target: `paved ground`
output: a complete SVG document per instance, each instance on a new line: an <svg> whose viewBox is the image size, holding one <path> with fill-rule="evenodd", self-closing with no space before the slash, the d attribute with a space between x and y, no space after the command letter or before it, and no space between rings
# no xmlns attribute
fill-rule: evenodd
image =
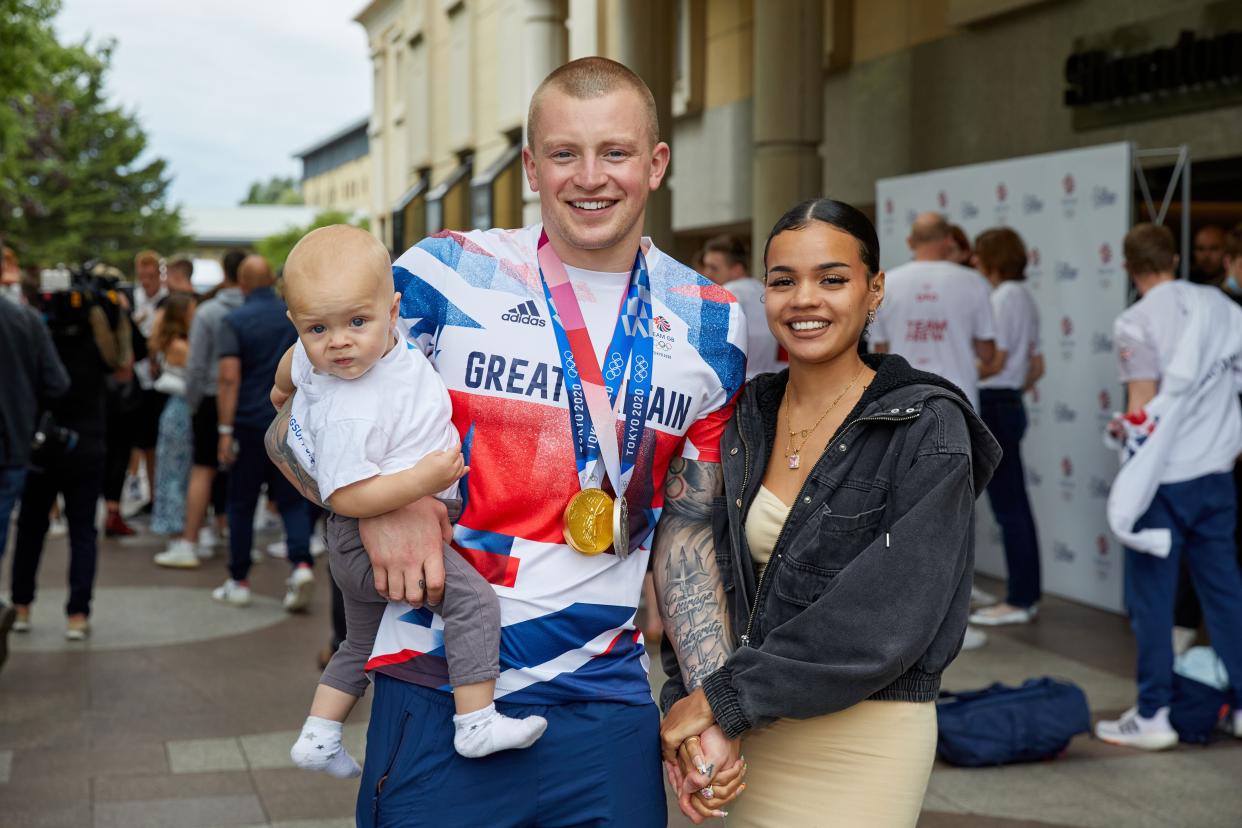
<svg viewBox="0 0 1242 828"><path fill-rule="evenodd" d="M92 640L71 646L61 638L65 547L63 539L49 541L31 635L12 637L13 653L0 675L0 827L81 826L129 828L184 826L281 826L285 828L344 828L351 825L356 784L291 768L286 751L305 712L318 673L314 655L328 637L328 589L321 577L311 614L292 618L278 608L286 564L271 559L254 570L255 605L243 610L216 605L207 593L225 578L220 559L192 572L161 570L149 563L158 541L144 537L102 544ZM1039 826L1242 826L1242 741L1231 740L1154 755L1112 748L1082 737L1056 762L987 770L964 770L938 765L931 782L921 828L1019 828ZM1047 601L1038 624L994 635L988 648L961 656L946 679L946 687L964 688L1046 674L1071 678L1087 690L1095 714L1113 714L1131 703L1132 644L1124 620L1062 601ZM354 750L362 749L365 702L346 731ZM671 825L687 824L675 814Z"/></svg>

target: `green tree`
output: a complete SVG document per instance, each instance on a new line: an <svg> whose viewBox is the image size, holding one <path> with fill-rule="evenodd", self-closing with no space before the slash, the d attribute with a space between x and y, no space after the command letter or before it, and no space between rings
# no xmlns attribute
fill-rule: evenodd
<svg viewBox="0 0 1242 828"><path fill-rule="evenodd" d="M94 257L127 271L137 251L149 247L167 251L188 245L189 240L182 232L179 212L167 203L169 182L164 159L146 157L147 139L135 115L109 103L103 90L111 59L113 43L61 45L56 40L50 22L59 7L59 0L7 0L8 11L0 14L0 39L8 46L15 31L26 37L22 59L0 61L11 68L0 76L0 99L9 105L0 126L0 173L0 209L5 235L18 250L24 264L78 263ZM39 60L38 67L13 70L11 64Z"/></svg>
<svg viewBox="0 0 1242 828"><path fill-rule="evenodd" d="M255 243L255 251L265 257L275 270L283 266L291 250L304 235L315 229L336 224L354 224L364 229L369 229L369 221L365 218L352 222L350 214L337 210L326 210L316 215L312 223L308 227L293 228L261 239Z"/></svg>
<svg viewBox="0 0 1242 828"><path fill-rule="evenodd" d="M256 181L251 184L243 204L264 204L299 205L304 203L297 181L291 177L280 177L274 176L267 183Z"/></svg>

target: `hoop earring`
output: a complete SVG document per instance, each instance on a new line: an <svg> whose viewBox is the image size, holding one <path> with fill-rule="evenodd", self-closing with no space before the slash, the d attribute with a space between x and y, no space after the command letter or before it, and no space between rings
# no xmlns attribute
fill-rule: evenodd
<svg viewBox="0 0 1242 828"><path fill-rule="evenodd" d="M760 300L762 304L766 304L766 293L760 295Z"/></svg>

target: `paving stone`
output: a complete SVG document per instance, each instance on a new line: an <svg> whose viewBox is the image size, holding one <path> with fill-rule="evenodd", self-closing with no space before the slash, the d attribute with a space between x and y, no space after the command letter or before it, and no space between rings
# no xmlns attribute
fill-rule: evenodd
<svg viewBox="0 0 1242 828"><path fill-rule="evenodd" d="M164 746L158 743L130 743L120 742L109 748L58 748L22 750L15 755L10 775L10 784L28 784L37 780L76 777L92 778L107 775L127 775L160 774L169 772Z"/></svg>
<svg viewBox="0 0 1242 828"><path fill-rule="evenodd" d="M107 802L95 803L93 828L167 828L172 825L181 828L224 828L228 826L241 826L265 822L265 815L257 797L252 794L243 796L227 796L121 802Z"/></svg>
<svg viewBox="0 0 1242 828"><path fill-rule="evenodd" d="M13 756L13 751L9 750L0 750L0 784L6 784L10 782L11 767Z"/></svg>
<svg viewBox="0 0 1242 828"><path fill-rule="evenodd" d="M214 771L239 771L247 769L247 763L237 739L231 737L169 741L167 746L169 766L173 774L200 773Z"/></svg>
<svg viewBox="0 0 1242 828"><path fill-rule="evenodd" d="M305 820L331 818L352 820L358 789L358 779L335 779L321 773L314 773L295 768L254 770L251 774L260 799L269 818L273 821Z"/></svg>
<svg viewBox="0 0 1242 828"><path fill-rule="evenodd" d="M248 795L256 794L252 779L246 771L167 774L153 776L114 776L100 777L94 780L93 797L95 802L113 802Z"/></svg>

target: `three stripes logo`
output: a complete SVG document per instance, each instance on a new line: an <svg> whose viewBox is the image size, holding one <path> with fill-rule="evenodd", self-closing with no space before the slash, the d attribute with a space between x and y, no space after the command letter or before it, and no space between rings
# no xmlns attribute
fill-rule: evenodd
<svg viewBox="0 0 1242 828"><path fill-rule="evenodd" d="M511 309L502 315L501 320L538 327L546 327L546 320L541 317L537 304L532 300L528 300Z"/></svg>

